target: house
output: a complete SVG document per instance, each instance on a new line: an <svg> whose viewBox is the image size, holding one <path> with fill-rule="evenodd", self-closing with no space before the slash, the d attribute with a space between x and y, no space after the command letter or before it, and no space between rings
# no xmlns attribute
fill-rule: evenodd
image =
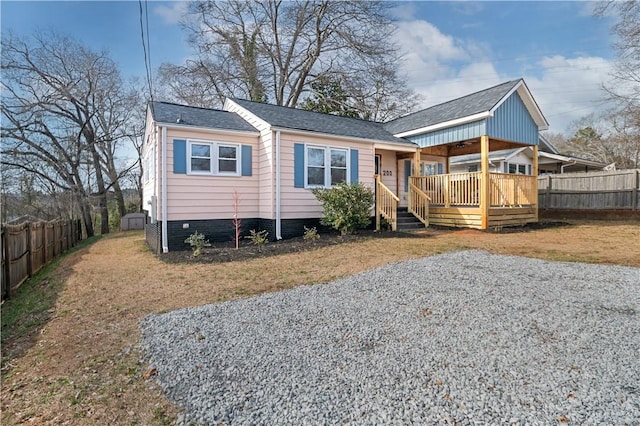
<svg viewBox="0 0 640 426"><path fill-rule="evenodd" d="M538 151L538 174L548 174L602 170L606 164L570 156L559 154L558 150L541 134ZM529 147L490 152L489 157L489 163L490 171L496 172L532 175L533 157L533 149ZM450 168L451 173L460 173L480 170L480 154L469 154L461 156L451 157Z"/></svg>
<svg viewBox="0 0 640 426"><path fill-rule="evenodd" d="M230 241L233 235L234 198L238 198L237 212L244 234L253 229L266 230L272 240L302 235L305 226L317 226L323 210L309 189L315 187L329 187L340 181L365 183L374 187L376 195L374 214L378 225L384 217L395 231L398 221L398 211L405 210L426 225L430 223L481 228L525 223L537 220L537 182L529 176L513 176L493 173L489 168L489 153L496 150L532 148L536 158L540 131L548 126L523 80L515 80L384 123L380 123L237 99L227 99L222 110L191 107L163 102L151 102L148 106L143 151L143 197L148 217L145 233L148 243L159 252L189 248L183 241L196 230L212 241ZM472 173L451 174L451 157L480 152L480 170ZM533 161L531 173L537 175L537 162Z"/></svg>

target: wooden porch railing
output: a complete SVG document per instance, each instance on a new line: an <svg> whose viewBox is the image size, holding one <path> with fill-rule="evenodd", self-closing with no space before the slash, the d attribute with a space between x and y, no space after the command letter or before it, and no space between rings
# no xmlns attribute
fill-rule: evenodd
<svg viewBox="0 0 640 426"><path fill-rule="evenodd" d="M455 206L476 206L480 204L479 193L481 177L481 172L471 172L467 173L448 174L414 177L410 177L410 183L414 185L425 193L430 199L432 204L446 207Z"/></svg>
<svg viewBox="0 0 640 426"><path fill-rule="evenodd" d="M444 207L461 206L478 207L481 202L480 197L482 181L482 172L470 172L465 173L410 177L409 182L428 196L431 200L430 204ZM490 206L495 207L533 205L537 205L537 176L496 173L491 172L489 176L490 182Z"/></svg>
<svg viewBox="0 0 640 426"><path fill-rule="evenodd" d="M537 204L537 177L534 176L498 173L490 173L491 189L490 187L491 201L490 206L494 206L511 207L527 205L527 206Z"/></svg>
<svg viewBox="0 0 640 426"><path fill-rule="evenodd" d="M430 197L413 183L409 183L408 204L408 212L413 214L418 219L428 228L429 223L429 209Z"/></svg>
<svg viewBox="0 0 640 426"><path fill-rule="evenodd" d="M397 211L399 202L399 198L386 186L382 183L379 175L375 175L376 189L376 229L380 231L381 223L381 217L383 217L390 223L393 232L397 230Z"/></svg>

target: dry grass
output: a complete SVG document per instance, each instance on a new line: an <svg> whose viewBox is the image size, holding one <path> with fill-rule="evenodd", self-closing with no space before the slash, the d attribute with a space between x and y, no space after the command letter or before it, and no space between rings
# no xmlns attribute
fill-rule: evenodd
<svg viewBox="0 0 640 426"><path fill-rule="evenodd" d="M361 241L326 247L311 251L222 264L165 264L147 250L140 232L113 235L69 256L49 275L47 285L60 285L56 300L46 323L29 335L9 340L3 347L2 424L130 424L153 425L170 424L177 414L176 409L163 398L157 388L144 380L145 366L139 362L141 354L136 347L139 336L138 321L148 314L231 299L308 284L323 282L395 261L466 248L482 248L492 252L566 261L578 261L624 265L640 267L640 225L628 222L579 222L571 226L517 233L497 234L470 230L448 231L427 230L413 238L368 238Z"/></svg>

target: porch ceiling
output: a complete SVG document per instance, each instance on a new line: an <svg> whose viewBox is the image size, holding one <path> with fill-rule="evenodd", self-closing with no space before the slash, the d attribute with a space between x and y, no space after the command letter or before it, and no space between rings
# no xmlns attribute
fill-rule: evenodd
<svg viewBox="0 0 640 426"><path fill-rule="evenodd" d="M452 142L447 144L420 148L421 154L446 157L450 157L471 154L480 154L481 150L480 137L461 141ZM490 138L489 141L489 152L510 149L531 146L531 145Z"/></svg>

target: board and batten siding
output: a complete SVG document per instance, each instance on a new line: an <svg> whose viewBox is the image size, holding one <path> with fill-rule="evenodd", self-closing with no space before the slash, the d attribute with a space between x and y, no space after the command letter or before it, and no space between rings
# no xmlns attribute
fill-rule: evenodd
<svg viewBox="0 0 640 426"><path fill-rule="evenodd" d="M374 152L372 143L338 140L321 137L291 134L282 131L280 140L281 166L281 216L282 220L291 219L320 218L322 214L322 207L309 188L295 187L295 160L294 145L300 144L357 150L358 162L358 181L371 187L373 183L374 163Z"/></svg>
<svg viewBox="0 0 640 426"><path fill-rule="evenodd" d="M477 138L486 134L486 120L482 119L474 122L461 124L453 127L437 130L423 134L405 137L418 145L422 148L445 144L464 140Z"/></svg>
<svg viewBox="0 0 640 426"><path fill-rule="evenodd" d="M488 118L486 125L487 135L493 138L511 141L531 145L539 145L539 129L517 92L513 92L495 111L493 117Z"/></svg>
<svg viewBox="0 0 640 426"><path fill-rule="evenodd" d="M234 213L233 200L234 190L238 193L240 202L238 212L240 218L258 218L259 204L259 192L257 167L258 161L258 136L219 134L214 132L180 131L169 129L167 133L167 212L169 221L184 220L201 220L224 219L232 218ZM185 173L174 173L176 166L174 162L174 140L184 141L189 140L210 141L237 144L244 146L251 146L251 176L217 176L193 175ZM183 162L186 158L177 160ZM182 164L177 164L179 170ZM241 147L241 151L247 151Z"/></svg>

